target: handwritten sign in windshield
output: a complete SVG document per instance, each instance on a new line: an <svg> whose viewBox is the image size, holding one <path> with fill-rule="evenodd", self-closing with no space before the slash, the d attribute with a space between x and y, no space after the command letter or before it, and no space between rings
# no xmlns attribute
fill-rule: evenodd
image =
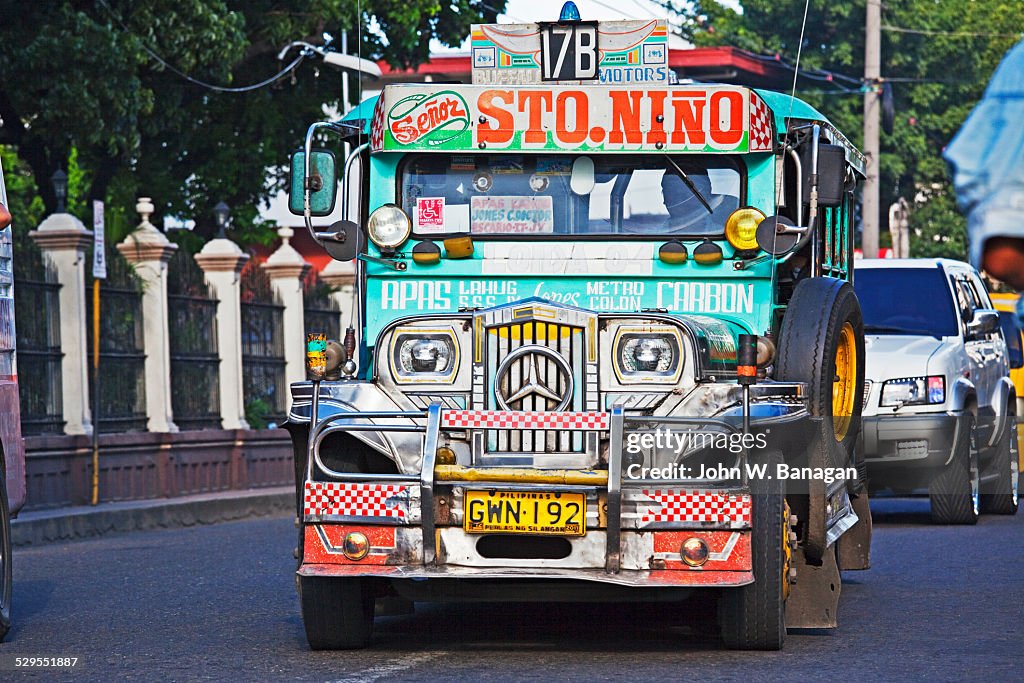
<svg viewBox="0 0 1024 683"><path fill-rule="evenodd" d="M554 233L553 198L549 196L526 197L520 196L473 196L471 200L471 229L472 233L507 234Z"/></svg>

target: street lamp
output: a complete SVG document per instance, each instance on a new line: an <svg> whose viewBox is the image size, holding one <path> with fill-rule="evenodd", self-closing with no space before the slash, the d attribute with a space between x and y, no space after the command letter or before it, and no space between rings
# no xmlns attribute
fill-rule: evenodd
<svg viewBox="0 0 1024 683"><path fill-rule="evenodd" d="M56 199L56 209L55 213L65 213L65 202L67 195L68 181L68 177L65 172L58 168L51 177L51 181Z"/></svg>
<svg viewBox="0 0 1024 683"><path fill-rule="evenodd" d="M226 239L225 231L229 223L231 213L230 208L225 202L221 201L214 207L213 211L218 228L217 239Z"/></svg>

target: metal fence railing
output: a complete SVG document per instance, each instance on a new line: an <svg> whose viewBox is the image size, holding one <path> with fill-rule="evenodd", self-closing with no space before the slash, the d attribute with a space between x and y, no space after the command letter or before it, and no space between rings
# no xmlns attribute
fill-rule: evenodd
<svg viewBox="0 0 1024 683"><path fill-rule="evenodd" d="M27 230L16 230L14 237L15 310L22 435L61 434L64 426L62 396L62 358L60 328L59 284L55 270L45 265L40 249L27 236Z"/></svg>
<svg viewBox="0 0 1024 683"><path fill-rule="evenodd" d="M221 427L220 404L219 363L216 316L218 301L210 295L201 271L190 254L180 249L170 260L168 272L168 315L172 410L175 424L181 429L217 429Z"/></svg>
<svg viewBox="0 0 1024 683"><path fill-rule="evenodd" d="M109 250L107 256L108 278L100 283L100 385L99 415L92 418L101 433L145 430L147 425L145 395L145 354L144 349L141 283L126 260L115 250ZM92 298L87 297L87 346L90 359L92 352L93 329ZM91 291L92 283L91 274L87 274L87 286ZM93 395L93 378L90 372L90 396Z"/></svg>
<svg viewBox="0 0 1024 683"><path fill-rule="evenodd" d="M243 269L241 275L241 330L244 402L247 422L254 428L264 428L273 423L278 424L286 418L288 388L286 383L283 332L283 306L273 293L269 278L258 264L250 260Z"/></svg>

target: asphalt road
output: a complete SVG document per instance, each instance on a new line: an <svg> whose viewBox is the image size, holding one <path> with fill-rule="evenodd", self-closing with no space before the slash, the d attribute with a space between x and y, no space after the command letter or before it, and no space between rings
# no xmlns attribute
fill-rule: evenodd
<svg viewBox="0 0 1024 683"><path fill-rule="evenodd" d="M723 650L705 606L556 604L492 605L418 605L415 615L379 618L371 648L357 653L318 653L307 650L292 578L294 531L290 519L266 519L179 530L154 531L15 551L15 627L0 649L0 680L151 680L483 681L632 680L872 680L1023 680L1024 672L1020 659L1024 590L1024 515L1013 518L984 517L976 528L929 526L927 501L891 500L874 503L876 530L872 570L845 574L838 630L828 632L790 632L784 652L740 653ZM15 657L79 657L74 669L12 673Z"/></svg>

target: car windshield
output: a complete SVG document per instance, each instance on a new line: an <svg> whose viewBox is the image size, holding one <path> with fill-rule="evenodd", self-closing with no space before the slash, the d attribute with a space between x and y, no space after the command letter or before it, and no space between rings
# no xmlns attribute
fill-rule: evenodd
<svg viewBox="0 0 1024 683"><path fill-rule="evenodd" d="M856 270L854 282L856 292L862 308L866 333L871 334L900 334L927 335L937 337L958 335L959 329L948 283L940 268L866 268Z"/></svg>
<svg viewBox="0 0 1024 683"><path fill-rule="evenodd" d="M741 173L735 160L718 156L625 155L582 157L585 163L573 165L579 157L566 155L484 154L451 155L422 154L408 159L401 172L400 202L412 218L414 235L425 236L461 233L480 235L599 235L644 236L682 235L711 236L722 234L727 216L741 205Z"/></svg>

